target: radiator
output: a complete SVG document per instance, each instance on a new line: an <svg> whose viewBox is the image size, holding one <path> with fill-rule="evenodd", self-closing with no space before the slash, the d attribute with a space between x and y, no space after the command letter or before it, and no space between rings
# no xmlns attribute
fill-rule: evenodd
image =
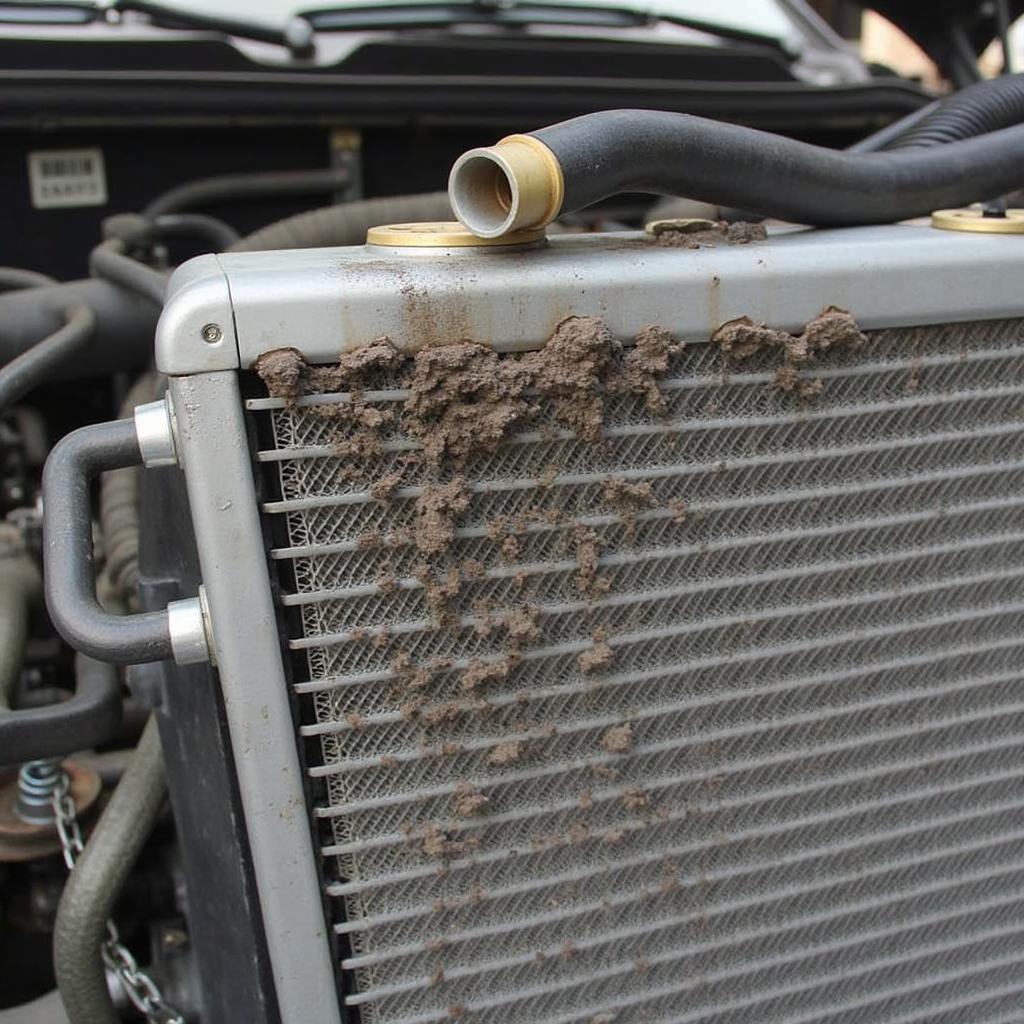
<svg viewBox="0 0 1024 1024"><path fill-rule="evenodd" d="M661 250L640 238L561 239L537 254L357 249L333 254L266 254L186 267L161 332L171 394L282 1016L386 1024L470 1021L483 1024L1004 1021L1019 1019L1024 951L1024 589L1024 309L1015 308L1013 239L950 236L904 226L806 235L701 252ZM589 317L627 345L650 322L684 342L658 377L659 394L598 392L603 422L588 439L532 384L520 396L538 410L509 428L498 445L433 462L421 458L438 437L406 429L409 370L382 370L364 387L275 398L253 368L264 353L290 347L318 366L385 336L403 353L473 338L520 362L571 317ZM830 305L848 309L862 328L793 367L778 344L731 349L719 326L743 316L793 336ZM211 321L233 326L211 347L195 328ZM353 407L375 436L353 448Z"/></svg>

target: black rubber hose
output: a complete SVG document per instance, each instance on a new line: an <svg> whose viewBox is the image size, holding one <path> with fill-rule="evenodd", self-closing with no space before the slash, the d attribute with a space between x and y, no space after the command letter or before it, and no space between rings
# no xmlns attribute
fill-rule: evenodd
<svg viewBox="0 0 1024 1024"><path fill-rule="evenodd" d="M162 215L153 222L156 235L160 239L181 238L195 239L210 244L210 251L219 252L227 251L240 237L237 231L229 225L217 218L203 214L192 213Z"/></svg>
<svg viewBox="0 0 1024 1024"><path fill-rule="evenodd" d="M370 199L305 212L272 224L240 240L229 251L253 251L355 245L364 244L369 228L385 224L424 221L451 220L452 214L447 192L430 193Z"/></svg>
<svg viewBox="0 0 1024 1024"><path fill-rule="evenodd" d="M8 363L0 371L0 414L6 411L37 386L51 379L56 368L82 350L94 336L95 318L89 307L78 305L68 310L66 323L52 334Z"/></svg>
<svg viewBox="0 0 1024 1024"><path fill-rule="evenodd" d="M106 560L105 571L116 594L132 612L137 610L138 598L140 534L139 499L141 470L135 465L105 472L100 480L99 518ZM163 378L154 370L142 375L127 392L119 411L119 419L132 419L135 406L158 399L163 390Z"/></svg>
<svg viewBox="0 0 1024 1024"><path fill-rule="evenodd" d="M80 428L64 437L52 450L43 471L44 587L47 607L56 628L72 647L102 661L133 664L173 657L167 611L118 616L107 612L97 602L91 523L90 483L101 471L142 464L133 420L119 420Z"/></svg>
<svg viewBox="0 0 1024 1024"><path fill-rule="evenodd" d="M868 136L847 147L845 151L849 153L860 153L875 152L886 149L888 145L908 132L938 108L941 102L937 100L920 108L889 124Z"/></svg>
<svg viewBox="0 0 1024 1024"><path fill-rule="evenodd" d="M924 116L885 144L884 149L890 151L932 147L975 137L1024 123L1024 72L969 85L941 101Z"/></svg>
<svg viewBox="0 0 1024 1024"><path fill-rule="evenodd" d="M106 280L144 297L162 308L165 297L168 278L166 274L149 267L126 255L124 243L119 239L111 239L97 245L89 255L89 268L92 276Z"/></svg>
<svg viewBox="0 0 1024 1024"><path fill-rule="evenodd" d="M171 189L151 201L142 212L144 217L153 220L162 215L192 210L228 201L242 201L254 198L319 194L324 195L346 188L351 182L351 173L343 168L244 173L221 175L186 183Z"/></svg>
<svg viewBox="0 0 1024 1024"><path fill-rule="evenodd" d="M846 225L893 222L948 207L956 207L1024 185L1024 124L937 148L889 153L846 154L752 129L681 114L639 110L616 110L587 115L531 133L551 149L561 166L564 179L563 212L571 212L618 193L632 191L672 194L797 222L818 225Z"/></svg>
<svg viewBox="0 0 1024 1024"><path fill-rule="evenodd" d="M53 944L56 979L71 1024L121 1024L108 992L101 947L107 936L106 924L117 898L157 818L165 791L165 771L155 715L150 716L132 759L96 825L67 882L57 912Z"/></svg>
<svg viewBox="0 0 1024 1024"><path fill-rule="evenodd" d="M0 267L0 291L16 290L57 284L55 279L39 272L13 267Z"/></svg>
<svg viewBox="0 0 1024 1024"><path fill-rule="evenodd" d="M106 742L116 735L121 725L123 705L121 686L115 667L78 654L76 658L76 689L73 696L58 703L14 710L4 709L0 712L0 764L14 765L41 758L61 758Z"/></svg>
<svg viewBox="0 0 1024 1024"><path fill-rule="evenodd" d="M160 309L150 300L105 281L86 279L49 286L0 294L0 366L4 365L62 327L65 323L66 309L81 304L91 309L96 319L95 344L81 350L55 369L54 377L73 378L92 375L97 376L120 370L141 369L152 359L152 340Z"/></svg>
<svg viewBox="0 0 1024 1024"><path fill-rule="evenodd" d="M3 580L0 590L0 715L11 710L13 694L23 665L31 610L40 597L42 589L40 575L32 559L20 544L5 543L0 548L0 574ZM0 745L0 758L4 755ZM11 528L4 527L5 534Z"/></svg>

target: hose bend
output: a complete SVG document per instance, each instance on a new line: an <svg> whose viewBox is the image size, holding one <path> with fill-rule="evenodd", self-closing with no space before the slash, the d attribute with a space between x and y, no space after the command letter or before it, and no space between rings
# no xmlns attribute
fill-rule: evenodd
<svg viewBox="0 0 1024 1024"><path fill-rule="evenodd" d="M616 193L635 192L674 195L799 223L833 226L892 222L1002 194L1024 186L1024 123L939 146L867 153L830 150L758 130L688 115L644 110L615 110L586 115L530 133L536 155L528 162L507 159L514 136L489 149L468 151L454 164L449 180L449 196L457 218L479 237L501 237L517 229L542 227L561 213L571 213ZM548 153L559 171L542 175L540 165L551 166L540 147Z"/></svg>

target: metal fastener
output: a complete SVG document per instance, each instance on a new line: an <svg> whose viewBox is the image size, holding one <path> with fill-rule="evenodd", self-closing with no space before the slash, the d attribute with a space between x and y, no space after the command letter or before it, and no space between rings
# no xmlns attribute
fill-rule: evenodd
<svg viewBox="0 0 1024 1024"><path fill-rule="evenodd" d="M204 326L201 333L204 341L210 344L214 344L222 340L223 334L222 328L218 324L211 323Z"/></svg>

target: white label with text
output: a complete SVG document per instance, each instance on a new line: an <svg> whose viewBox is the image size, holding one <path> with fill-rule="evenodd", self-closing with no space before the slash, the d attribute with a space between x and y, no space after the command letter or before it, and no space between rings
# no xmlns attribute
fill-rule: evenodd
<svg viewBox="0 0 1024 1024"><path fill-rule="evenodd" d="M39 150L28 153L28 168L32 205L36 208L79 207L103 205L108 201L103 154L99 147L81 149Z"/></svg>

